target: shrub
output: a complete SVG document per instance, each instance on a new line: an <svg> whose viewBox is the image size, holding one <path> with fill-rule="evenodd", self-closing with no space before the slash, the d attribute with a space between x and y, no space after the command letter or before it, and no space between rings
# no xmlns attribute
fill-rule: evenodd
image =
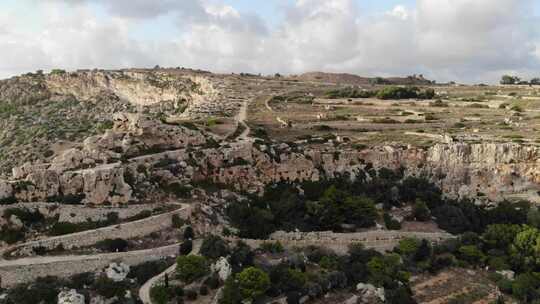
<svg viewBox="0 0 540 304"><path fill-rule="evenodd" d="M127 286L125 282L117 282L113 281L105 276L100 276L95 282L93 287L96 291L96 293L106 298L111 298L116 297L123 298L127 289Z"/></svg>
<svg viewBox="0 0 540 304"><path fill-rule="evenodd" d="M115 239L106 239L97 243L96 244L96 248L106 251L111 252L122 252L126 251L129 244L126 240L119 238Z"/></svg>
<svg viewBox="0 0 540 304"><path fill-rule="evenodd" d="M261 251L268 253L274 253L272 254L280 253L284 252L284 249L281 243L279 242L264 242L266 243L261 244L259 248L261 249Z"/></svg>
<svg viewBox="0 0 540 304"><path fill-rule="evenodd" d="M0 239L10 245L20 241L23 241L25 238L25 234L23 230L9 227L5 224L0 231Z"/></svg>
<svg viewBox="0 0 540 304"><path fill-rule="evenodd" d="M169 291L168 288L163 285L154 285L150 290L150 296L153 301L158 304L167 304L170 299Z"/></svg>
<svg viewBox="0 0 540 304"><path fill-rule="evenodd" d="M270 279L268 275L263 271L257 268L253 267L248 267L240 273L235 276L238 282L239 289L244 299L250 299L254 300L260 297L267 291L270 286Z"/></svg>
<svg viewBox="0 0 540 304"><path fill-rule="evenodd" d="M209 273L209 268L208 263L206 258L201 256L187 255L189 256L179 256L177 259L177 273L179 278L189 284L198 279Z"/></svg>
<svg viewBox="0 0 540 304"><path fill-rule="evenodd" d="M185 228L183 235L183 239L186 240L190 240L194 238L195 237L193 228L190 226L189 226Z"/></svg>
<svg viewBox="0 0 540 304"><path fill-rule="evenodd" d="M148 261L150 262L145 262L134 266L130 268L130 271L127 277L136 279L141 284L149 280L149 279L162 272L168 267L168 263L164 261Z"/></svg>
<svg viewBox="0 0 540 304"><path fill-rule="evenodd" d="M390 230L400 230L401 228L401 223L393 218L387 213L384 213L383 218L386 228Z"/></svg>
<svg viewBox="0 0 540 304"><path fill-rule="evenodd" d="M193 244L192 240L188 239L189 240L186 240L180 245L179 252L180 255L187 255L191 252L193 248Z"/></svg>
<svg viewBox="0 0 540 304"><path fill-rule="evenodd" d="M229 253L229 249L227 244L222 238L218 236L213 235L204 239L203 243L202 243L200 251L201 255L211 259L216 259L220 257L225 256Z"/></svg>
<svg viewBox="0 0 540 304"><path fill-rule="evenodd" d="M424 221L429 221L431 218L430 211L425 202L422 201L417 199L415 204L413 207L413 216L417 221L426 222Z"/></svg>

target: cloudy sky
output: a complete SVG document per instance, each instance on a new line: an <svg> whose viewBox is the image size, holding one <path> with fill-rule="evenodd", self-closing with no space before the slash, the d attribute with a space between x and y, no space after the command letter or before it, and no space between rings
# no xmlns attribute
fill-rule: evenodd
<svg viewBox="0 0 540 304"><path fill-rule="evenodd" d="M218 72L295 73L318 70L354 73L369 76L407 75L419 72L437 81L496 82L502 73L518 74L525 77L540 76L540 1L535 0L60 0L0 0L0 78L37 70L91 68L151 67L155 65L194 67Z"/></svg>

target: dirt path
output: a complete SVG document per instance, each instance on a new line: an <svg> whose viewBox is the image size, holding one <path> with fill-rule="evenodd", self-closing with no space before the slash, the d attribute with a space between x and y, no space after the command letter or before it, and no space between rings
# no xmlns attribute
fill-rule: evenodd
<svg viewBox="0 0 540 304"><path fill-rule="evenodd" d="M249 102L245 101L242 105L236 118L238 124L242 124L244 127L244 131L240 134L238 138L242 140L247 138L251 130L250 129L246 122L247 118L248 103Z"/></svg>
<svg viewBox="0 0 540 304"><path fill-rule="evenodd" d="M163 278L167 274L171 274L175 271L176 267L176 263L175 263L163 272L152 278L142 285L139 291L139 297L143 304L153 304L150 296L150 289ZM190 254L194 255L198 255L202 244L202 240L195 240L193 243L193 248Z"/></svg>

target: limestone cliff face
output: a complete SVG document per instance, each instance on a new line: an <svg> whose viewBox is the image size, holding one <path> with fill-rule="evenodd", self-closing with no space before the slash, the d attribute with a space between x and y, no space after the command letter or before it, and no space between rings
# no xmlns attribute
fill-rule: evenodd
<svg viewBox="0 0 540 304"><path fill-rule="evenodd" d="M539 200L536 191L540 189L540 148L513 144L487 143L479 144L452 143L448 144L439 144L427 149L400 147L374 147L360 151L312 150L297 152L290 150L274 155L270 152L266 153L245 145L242 153L233 153L238 156L247 154L244 158L249 164L237 166L227 166L227 160L232 160L227 150L220 154L214 153L201 163L208 163L212 166L203 166L201 171L205 178L209 178L221 183L232 184L245 189L256 189L269 182L283 180L318 180L322 177L332 178L339 174L347 174L354 177L369 164L376 168L389 168L393 169L404 168L406 175L425 176L438 185L449 197L483 197L492 200L500 200L514 194L523 194L523 198L531 200Z"/></svg>
<svg viewBox="0 0 540 304"><path fill-rule="evenodd" d="M207 145L211 136L200 131L153 121L137 115L120 114L114 117L114 129L101 136L87 138L82 149L68 150L48 164L30 164L14 169L13 189L10 183L0 183L0 198L13 195L20 201L34 201L66 196L73 197L84 195L83 202L97 204L106 202L125 203L135 199L148 198L150 192L140 191L137 198L133 197L134 189L153 186L158 192L162 186L176 182L183 184L208 180L253 192L261 191L265 184L278 181L312 181L344 175L354 177L371 167L396 169L403 168L406 175L423 176L432 180L450 197L475 197L493 200L500 200L514 194L530 200L537 200L540 187L540 148L518 144L484 143L475 144L461 143L438 144L426 149L398 146L379 146L361 150L342 150L331 147L317 149L279 144L264 145L247 141Z"/></svg>
<svg viewBox="0 0 540 304"><path fill-rule="evenodd" d="M126 71L85 71L87 72L69 73L57 75L51 75L45 78L45 83L47 87L53 94L64 95L71 95L80 100L92 100L104 96L114 96L120 99L125 100L135 105L152 105L160 102L190 100L205 93L199 84L200 80L195 81L190 77L174 76L169 74L159 73L145 73ZM212 88L205 83L204 89L209 90Z"/></svg>

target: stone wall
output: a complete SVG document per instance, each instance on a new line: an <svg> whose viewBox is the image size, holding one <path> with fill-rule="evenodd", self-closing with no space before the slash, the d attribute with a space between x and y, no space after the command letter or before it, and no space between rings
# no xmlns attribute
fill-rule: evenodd
<svg viewBox="0 0 540 304"><path fill-rule="evenodd" d="M40 247L44 247L47 249L53 249L60 245L68 250L74 248L89 246L93 245L105 239L113 239L117 238L128 239L145 236L151 233L163 230L171 227L172 223L172 216L177 213L183 218L188 218L191 214L191 207L184 207L184 208L167 213L150 217L145 219L103 228L66 235L28 242L8 249L9 257L34 256L33 248Z"/></svg>
<svg viewBox="0 0 540 304"><path fill-rule="evenodd" d="M158 207L166 205L159 205L135 204L128 207L95 207L95 208L79 205L70 205L55 203L16 203L18 204L4 205L0 205L0 215L2 215L6 209L19 208L33 210L38 210L47 217L53 217L58 216L60 222L80 223L88 221L88 220L93 221L105 220L108 213L117 213L121 220L134 216L143 211L151 211Z"/></svg>
<svg viewBox="0 0 540 304"><path fill-rule="evenodd" d="M433 243L437 243L455 237L450 234L441 232L442 233L401 232L403 231L368 231L370 232L350 233L345 234L329 232L311 232L307 233L299 232L288 233L282 232L277 232L271 235L269 240L263 240L243 239L241 240L253 248L257 248L262 244L274 241L278 241L286 248L318 246L330 249L339 254L346 254L350 245L358 243L363 245L367 248L374 249L383 252L393 249L403 238L410 238L425 239ZM227 239L231 241L237 241L240 239L232 238Z"/></svg>
<svg viewBox="0 0 540 304"><path fill-rule="evenodd" d="M79 273L100 271L107 267L111 262L121 262L133 266L144 262L164 259L168 257L173 257L178 254L179 244L164 247L138 251L79 256L41 257L30 259L26 259L11 261L0 261L0 275L2 288L8 288L20 283L26 283L31 282L40 277L49 276L68 277Z"/></svg>

